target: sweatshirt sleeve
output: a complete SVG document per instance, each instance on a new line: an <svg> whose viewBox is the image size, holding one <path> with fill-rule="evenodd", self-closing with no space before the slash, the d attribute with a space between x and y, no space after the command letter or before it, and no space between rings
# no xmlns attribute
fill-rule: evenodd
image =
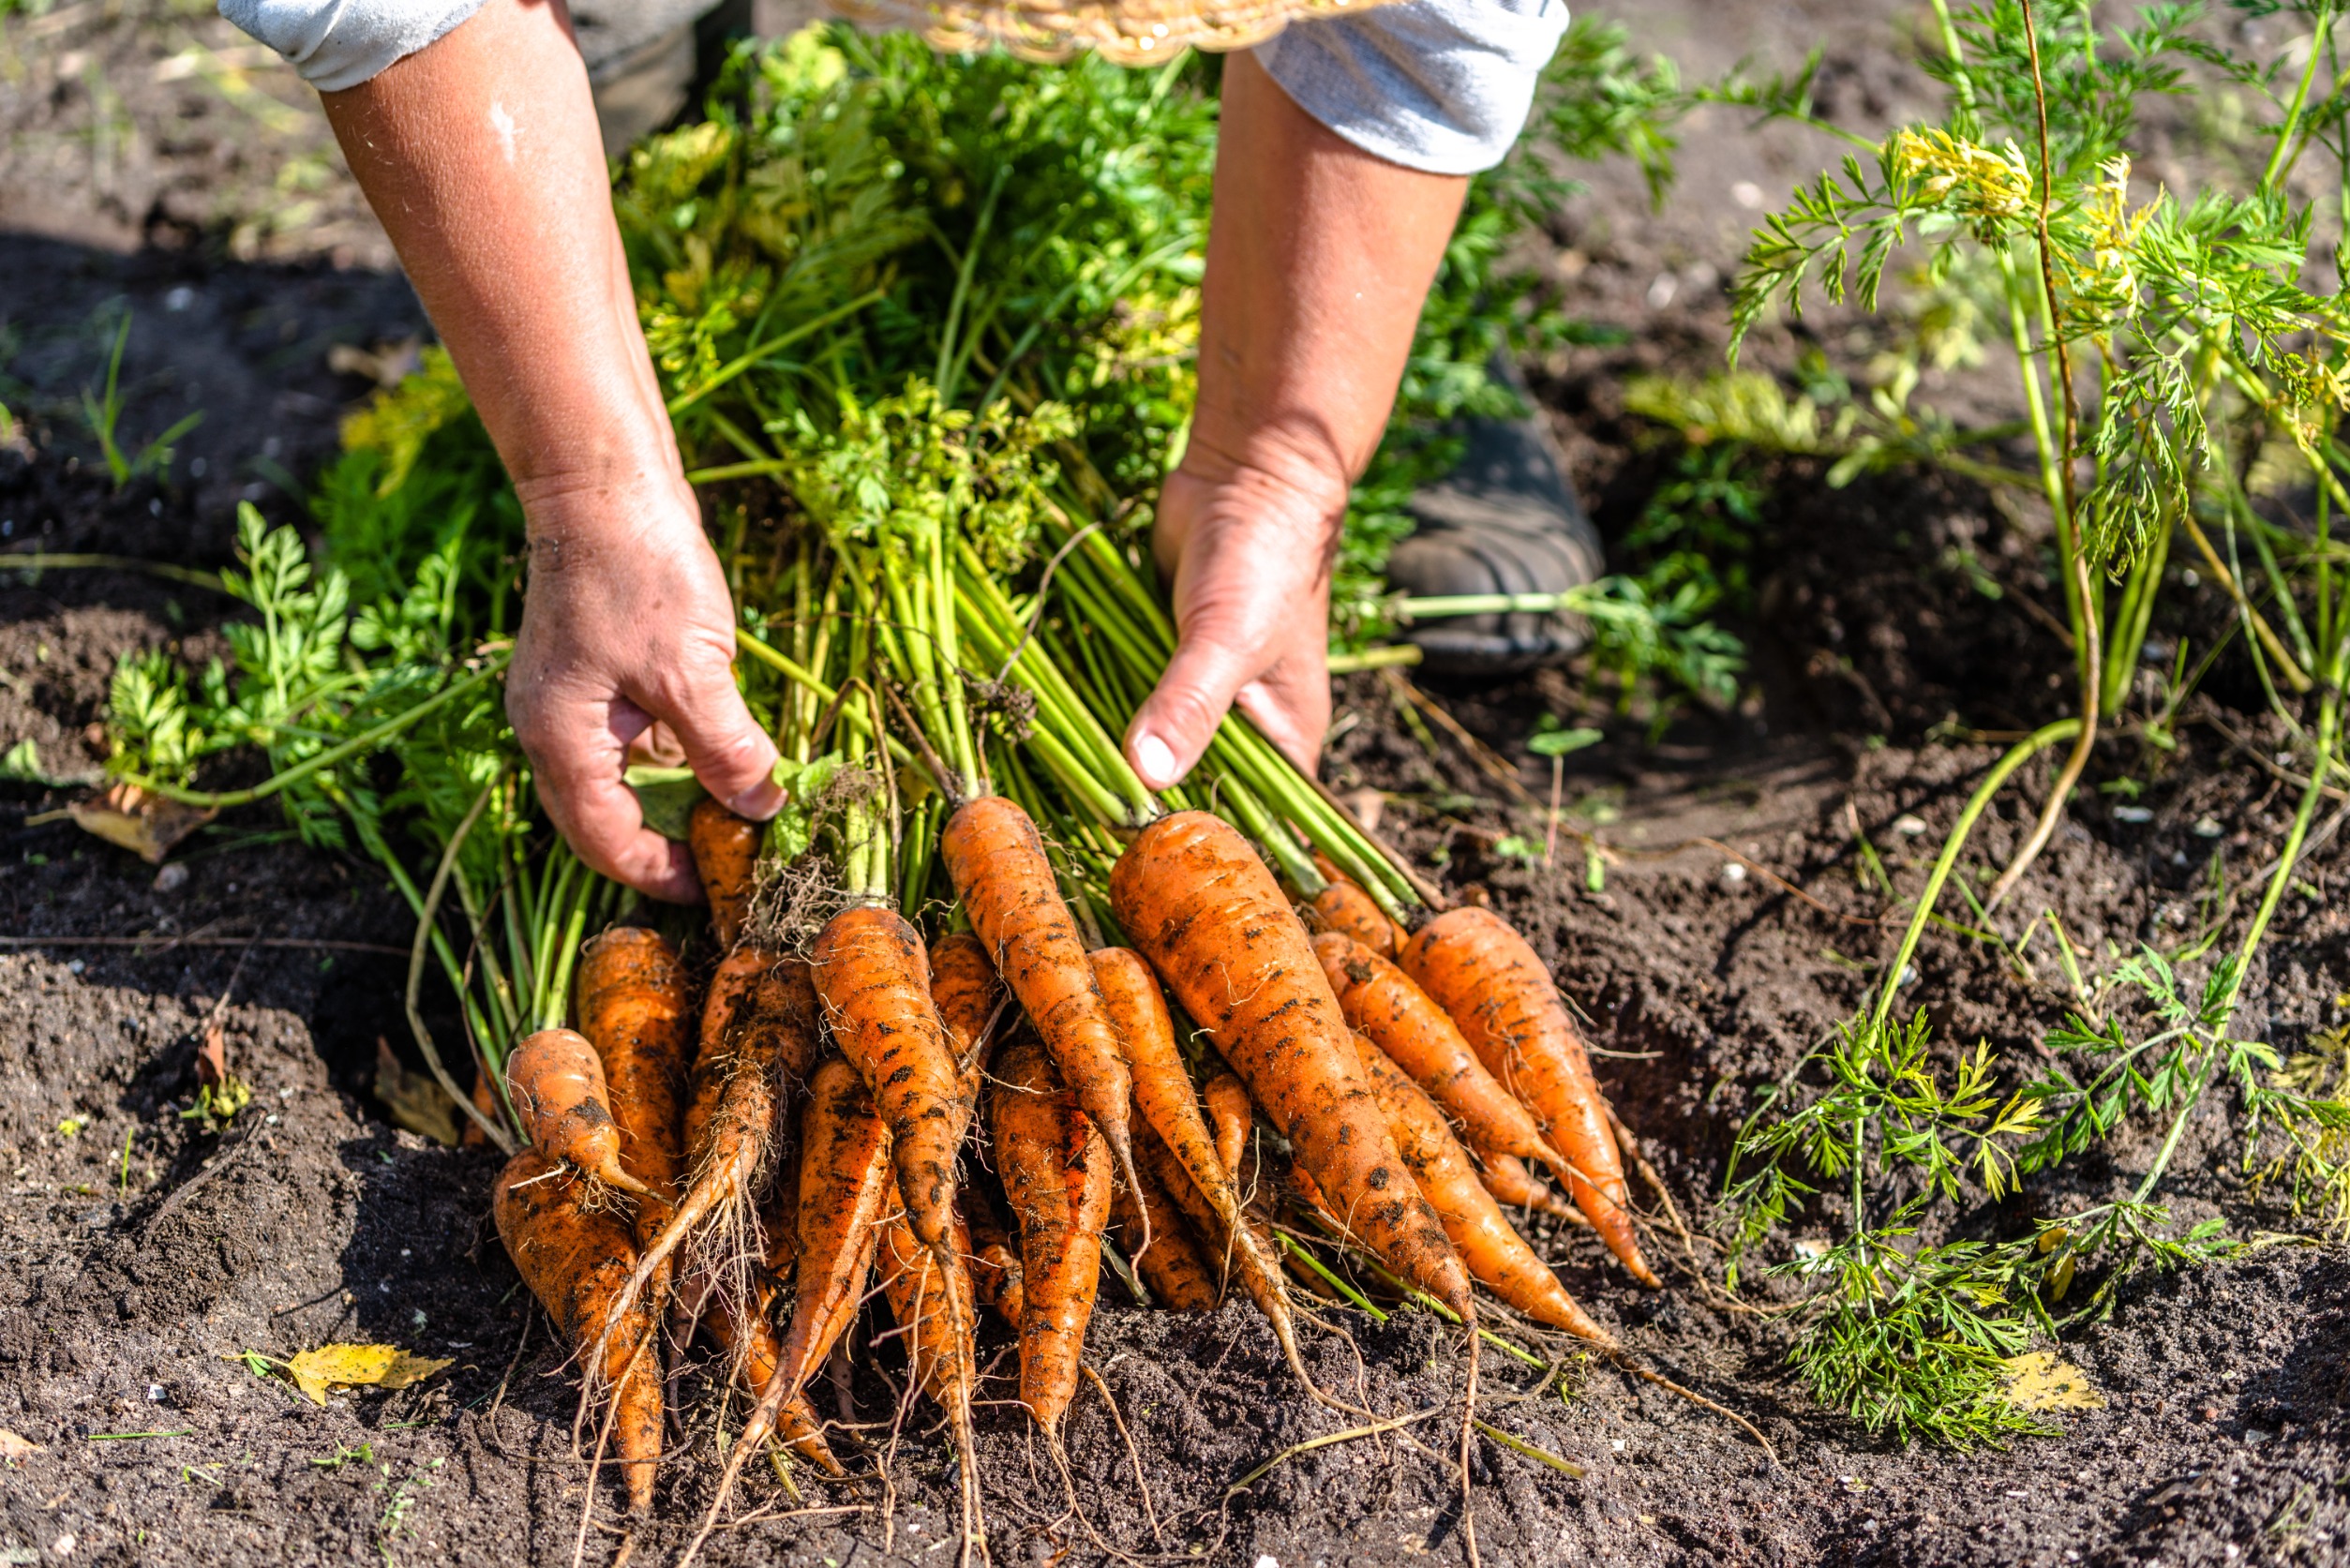
<svg viewBox="0 0 2350 1568"><path fill-rule="evenodd" d="M399 59L433 42L473 15L485 0L219 0L219 12L235 26L285 57L298 73L321 92L341 91L365 82Z"/></svg>
<svg viewBox="0 0 2350 1568"><path fill-rule="evenodd" d="M1408 0L1362 14L1297 22L1253 52L1271 76L1306 112L1357 147L1394 163L1432 173L1471 174L1498 165L1525 126L1543 68L1557 51L1568 22L1564 0Z"/></svg>

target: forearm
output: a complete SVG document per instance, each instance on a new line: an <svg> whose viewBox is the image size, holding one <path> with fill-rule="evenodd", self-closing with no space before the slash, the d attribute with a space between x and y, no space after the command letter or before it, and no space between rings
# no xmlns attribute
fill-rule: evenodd
<svg viewBox="0 0 2350 1568"><path fill-rule="evenodd" d="M589 85L561 6L550 0L492 0L463 24L359 86L322 97L339 141L518 486L538 511L561 511L565 496L596 492L683 492L673 437L641 336L617 229Z"/></svg>
<svg viewBox="0 0 2350 1568"><path fill-rule="evenodd" d="M1235 55L1226 67L1215 200L1205 281L1197 407L1183 468L1199 478L1219 482L1244 470L1329 492L1342 509L1345 488L1365 469L1384 432L1429 287L1458 217L1467 179L1405 169L1364 153L1305 114L1250 55Z"/></svg>

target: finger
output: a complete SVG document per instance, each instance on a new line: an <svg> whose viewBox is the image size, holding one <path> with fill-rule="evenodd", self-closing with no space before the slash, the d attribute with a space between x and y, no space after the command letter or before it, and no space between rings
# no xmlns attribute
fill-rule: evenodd
<svg viewBox="0 0 2350 1568"><path fill-rule="evenodd" d="M1257 729L1310 778L1317 775L1323 744L1330 722L1331 706L1325 648L1316 645L1307 655L1286 657L1271 677L1242 686L1235 700Z"/></svg>
<svg viewBox="0 0 2350 1568"><path fill-rule="evenodd" d="M663 716L682 747L686 762L711 795L739 815L759 822L771 818L783 804L783 793L772 775L780 754L771 738L755 722L726 665L721 664L714 670L703 669L669 693Z"/></svg>
<svg viewBox="0 0 2350 1568"><path fill-rule="evenodd" d="M1145 786L1157 791L1178 784L1195 767L1239 689L1256 674L1244 654L1222 639L1197 629L1188 630L1153 692L1129 725L1123 749Z"/></svg>
<svg viewBox="0 0 2350 1568"><path fill-rule="evenodd" d="M510 705L517 739L531 761L537 791L553 824L585 865L653 897L689 904L702 896L689 851L644 827L640 803L621 779L628 741L646 727L647 718L635 705L620 699L601 704L557 698L541 702L521 699L518 688L510 686Z"/></svg>

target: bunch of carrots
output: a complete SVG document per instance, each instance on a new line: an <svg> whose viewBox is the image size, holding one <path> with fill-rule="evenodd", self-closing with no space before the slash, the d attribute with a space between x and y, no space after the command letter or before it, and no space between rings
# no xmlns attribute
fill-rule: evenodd
<svg viewBox="0 0 2350 1568"><path fill-rule="evenodd" d="M701 799L685 830L709 903L714 967L646 925L613 925L578 953L568 1027L538 1031L504 1057L502 1087L528 1141L497 1183L496 1222L517 1268L580 1354L584 1442L617 1463L635 1513L651 1507L672 1356L705 1337L748 1403L704 1530L716 1521L745 1463L776 1446L831 1474L842 1470L806 1390L878 1284L920 1393L937 1407L960 1456L966 1546L984 1538L973 1447L979 1314L993 1311L1017 1332L1019 1401L1054 1447L1076 1392L1107 1244L1164 1307L1208 1310L1236 1283L1262 1312L1306 1392L1344 1411L1307 1372L1290 1274L1325 1295L1340 1284L1302 1232L1474 1331L1481 1288L1519 1318L1609 1348L1613 1343L1510 1223L1510 1207L1579 1218L1647 1285L1614 1127L1568 1009L1529 943L1484 908L1432 909L1422 882L1236 716L1185 789L1154 795L1130 771L1114 740L1174 647L1141 560L1084 525L1075 493L979 490L852 519L813 481L794 492L815 524L767 578L738 570L745 694L773 723L797 798L767 829ZM1015 498L1058 548L1036 590L1016 596L976 545Z"/></svg>

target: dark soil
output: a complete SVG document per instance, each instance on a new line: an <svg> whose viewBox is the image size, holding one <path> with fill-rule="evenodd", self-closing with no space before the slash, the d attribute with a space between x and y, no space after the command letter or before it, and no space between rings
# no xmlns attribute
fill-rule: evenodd
<svg viewBox="0 0 2350 1568"><path fill-rule="evenodd" d="M493 1159L396 1129L372 1092L381 1039L403 1048L406 912L365 862L291 844L266 807L231 814L188 844L169 877L44 814L71 790L16 784L0 804L0 1428L38 1447L0 1466L0 1562L612 1561L620 1541L601 1521L578 1537L587 1477L568 1447L574 1381L486 1221ZM1530 933L1594 1023L1603 1076L1685 1212L1703 1219L1738 1122L1866 995L1899 933L1858 871L1857 828L1908 894L1996 747L1976 738L2064 713L2066 652L2021 601L2055 605L2040 536L1963 487L1912 478L1834 491L1787 472L1754 572L1752 694L1729 714L1684 713L1652 742L1566 671L1440 694L1534 799L1551 780L1520 742L1542 712L1611 730L1565 767L1566 829L1550 867L1503 851L1508 834L1541 842L1542 816L1445 736L1424 746L1378 677L1349 678L1329 774L1339 789L1377 791L1384 826L1465 896L1489 898ZM1492 1419L1585 1471L1573 1479L1480 1439L1474 1531L1485 1562L2340 1562L2350 1550L2350 1331L2340 1247L2272 1247L2221 1266L2125 1281L2113 1316L2062 1347L2108 1402L1998 1454L1902 1449L1814 1406L1784 1366L1784 1332L1712 1307L1681 1268L1661 1294L1632 1289L1583 1234L1534 1229L1537 1246L1642 1360L1745 1414L1771 1437L1783 1469L1729 1423L1598 1363ZM218 24L167 9L82 7L69 23L0 22L0 48L43 88L10 107L0 221L43 231L0 234L0 394L28 431L0 460L0 544L220 565L241 498L282 517L365 381L326 370L326 348L397 340L422 326L403 284L367 266L381 241L330 180L312 219L238 243L263 142L150 136L136 170L178 206L102 185L70 83L99 81L132 120L165 113L157 67ZM1299 1454L1237 1494L1232 1482L1340 1421L1301 1399L1251 1307L1188 1319L1138 1311L1108 1288L1088 1345L1141 1453L1160 1546L1119 1431L1089 1391L1069 1421L1070 1484L1010 1410L982 1411L980 1469L999 1561L1124 1553L1293 1568L1464 1556L1446 1423ZM1608 174L1561 219L1559 271L1588 312L1638 329L1630 346L1563 354L1538 381L1606 530L1628 527L1657 471L1614 392L1628 368L1710 364L1749 182L1774 202L1816 151L1726 124L1696 135L1683 158L1691 197L1651 219L1635 186ZM2089 782L2133 778L2150 820L2130 822L2092 788L1999 918L2007 934L2047 909L2094 967L2200 929L2213 860L2238 896L2283 838L2292 794L2265 769L2280 738L2224 664L2176 754L2108 744ZM202 590L128 573L0 576L0 752L30 738L52 778L87 775L107 679L123 651L174 640L201 657L223 607ZM859 1351L847 1384L818 1395L862 1422L892 1485L748 1488L762 1516L713 1539L713 1561L934 1561L954 1528L950 1448L919 1425L889 1448L897 1352ZM1840 113L1873 127L1919 90L1884 14L1665 5L1639 24L1699 75L1751 46L1786 64L1822 35ZM1992 946L1933 931L1911 988L1947 1049L1982 1037L2028 1072L2072 998L2043 934L2020 969ZM2340 844L2316 853L2256 961L2237 1030L2289 1051L2335 1018L2350 963L2329 896ZM1411 1313L1310 1341L1317 1380L1385 1411L1427 1408L1460 1386L1459 1337ZM102 368L116 301L129 306L127 449L202 407L167 477L116 489L72 410ZM337 1339L386 1340L455 1364L419 1387L309 1401L243 1362ZM2164 1197L2246 1237L2297 1223L2238 1179L2240 1134L2218 1092L2185 1141ZM2103 1152L1948 1229L2013 1236L2037 1214L2125 1188L2152 1151L2136 1127ZM689 1378L690 1424L639 1560L672 1558L710 1493L713 1396ZM190 1116L196 1048L213 1027L257 1098L224 1131ZM2051 774L2028 769L1981 829L1966 873L2005 862ZM2165 597L2163 638L2209 628L2221 606L2180 579ZM1487 1390L1524 1387L1530 1370L1488 1352ZM1798 1236L1839 1225L1834 1207L1799 1217Z"/></svg>

